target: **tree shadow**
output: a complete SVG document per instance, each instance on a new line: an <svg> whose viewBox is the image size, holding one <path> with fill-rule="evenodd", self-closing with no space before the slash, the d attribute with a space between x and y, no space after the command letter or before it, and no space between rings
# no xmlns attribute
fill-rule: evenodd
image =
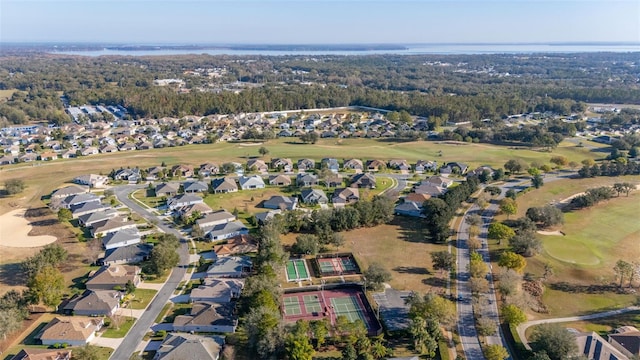
<svg viewBox="0 0 640 360"><path fill-rule="evenodd" d="M41 217L45 216L52 215L52 211L49 208L45 207L41 207L39 208L31 208L25 211L25 215L24 213L25 218L37 217Z"/></svg>
<svg viewBox="0 0 640 360"><path fill-rule="evenodd" d="M27 279L24 273L21 268L20 263L9 263L5 264L0 264L0 282L9 286L17 286L24 285Z"/></svg>
<svg viewBox="0 0 640 360"><path fill-rule="evenodd" d="M396 267L391 270L393 270L400 273L407 274L426 275L430 275L431 273L428 269L423 267L405 266L399 266L401 267Z"/></svg>
<svg viewBox="0 0 640 360"><path fill-rule="evenodd" d="M600 294L617 292L621 289L617 285L613 284L597 285L594 284L590 285L586 285L572 284L565 282L560 282L558 283L553 283L548 285L551 289L565 292L570 293Z"/></svg>
<svg viewBox="0 0 640 360"><path fill-rule="evenodd" d="M447 280L443 278L437 277L430 277L422 280L422 283L429 286L439 288L443 288L443 289L447 287Z"/></svg>

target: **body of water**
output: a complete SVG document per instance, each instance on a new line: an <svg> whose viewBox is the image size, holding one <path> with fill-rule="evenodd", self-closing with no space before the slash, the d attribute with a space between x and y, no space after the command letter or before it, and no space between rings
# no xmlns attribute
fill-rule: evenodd
<svg viewBox="0 0 640 360"><path fill-rule="evenodd" d="M423 44L419 45L407 45L405 49L386 50L269 50L221 49L183 49L133 50L111 49L80 51L69 51L51 52L57 54L88 56L104 56L108 55L129 56L160 56L194 54L223 55L245 55L278 56L307 55L367 55L382 54L405 55L418 55L439 54L443 55L462 54L495 54L560 53L609 52L640 52L640 44L615 45L601 44L588 45L582 44L562 44L558 45L548 44Z"/></svg>

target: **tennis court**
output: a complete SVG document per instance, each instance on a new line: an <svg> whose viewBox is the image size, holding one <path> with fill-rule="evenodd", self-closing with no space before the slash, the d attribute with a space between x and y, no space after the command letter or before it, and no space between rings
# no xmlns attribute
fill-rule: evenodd
<svg viewBox="0 0 640 360"><path fill-rule="evenodd" d="M326 276L349 275L360 273L360 269L351 254L337 254L333 255L325 255L316 257L317 268L320 272L319 276Z"/></svg>
<svg viewBox="0 0 640 360"><path fill-rule="evenodd" d="M302 314L301 306L297 297L288 297L283 299L284 306L285 310L285 314L288 316L298 316Z"/></svg>
<svg viewBox="0 0 640 360"><path fill-rule="evenodd" d="M307 267L306 263L304 259L292 259L287 262L286 269L287 281L292 282L297 281L306 280L310 279L309 271Z"/></svg>
<svg viewBox="0 0 640 360"><path fill-rule="evenodd" d="M321 313L322 311L322 306L319 299L318 295L314 294L310 295L304 295L303 298L304 306L307 314L308 313Z"/></svg>
<svg viewBox="0 0 640 360"><path fill-rule="evenodd" d="M356 320L361 320L364 324L368 324L364 313L355 296L351 295L352 296L337 298L332 298L331 301L336 316L345 316L350 322L354 322Z"/></svg>

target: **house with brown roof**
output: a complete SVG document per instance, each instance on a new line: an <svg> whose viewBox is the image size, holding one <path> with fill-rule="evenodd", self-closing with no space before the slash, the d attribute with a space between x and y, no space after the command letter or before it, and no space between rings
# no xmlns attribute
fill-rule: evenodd
<svg viewBox="0 0 640 360"><path fill-rule="evenodd" d="M254 171L262 173L266 173L269 169L267 164L262 160L258 159L251 159L247 161L247 169L250 171Z"/></svg>
<svg viewBox="0 0 640 360"><path fill-rule="evenodd" d="M177 195L179 189L179 185L178 184L168 183L161 183L155 186L155 195L158 197L169 197Z"/></svg>
<svg viewBox="0 0 640 360"><path fill-rule="evenodd" d="M52 349L30 348L26 348L19 350L21 351L10 359L13 360L71 360L72 350L70 349Z"/></svg>
<svg viewBox="0 0 640 360"><path fill-rule="evenodd" d="M123 296L123 292L112 290L101 290L95 291L87 290L84 294L75 296L63 307L63 312L69 315L96 316L109 316L114 314L120 306L120 301Z"/></svg>
<svg viewBox="0 0 640 360"><path fill-rule="evenodd" d="M364 167L362 160L353 158L351 159L345 159L344 161L343 168L345 169L359 171L363 171Z"/></svg>
<svg viewBox="0 0 640 360"><path fill-rule="evenodd" d="M366 170L369 171L378 171L386 169L386 165L384 161L374 159L372 160L368 160L366 163Z"/></svg>
<svg viewBox="0 0 640 360"><path fill-rule="evenodd" d="M173 325L173 331L196 332L205 332L234 333L237 326L237 320L233 313L234 305L230 303L197 302L192 305L191 312L187 315L180 315L176 316Z"/></svg>
<svg viewBox="0 0 640 360"><path fill-rule="evenodd" d="M234 215L230 213L225 210L221 210L208 214L201 219L196 220L196 224L203 229L210 227L212 227L216 225L223 224L233 221L237 219Z"/></svg>
<svg viewBox="0 0 640 360"><path fill-rule="evenodd" d="M220 303L228 303L235 299L239 298L240 295L244 286L244 280L240 279L226 279L206 278L202 284L196 288L192 289L189 298L191 302L197 302L202 301Z"/></svg>
<svg viewBox="0 0 640 360"><path fill-rule="evenodd" d="M194 176L194 171L193 166L189 165L176 165L171 168L171 173L173 177L183 177L185 178Z"/></svg>
<svg viewBox="0 0 640 360"><path fill-rule="evenodd" d="M103 266L90 276L85 285L88 290L113 290L117 288L124 289L130 280L136 286L141 282L140 274L141 270L138 266L126 265L109 265L107 266Z"/></svg>
<svg viewBox="0 0 640 360"><path fill-rule="evenodd" d="M332 203L336 206L343 206L355 203L355 202L359 201L359 189L354 187L350 187L346 188L342 188L336 189L332 197Z"/></svg>
<svg viewBox="0 0 640 360"><path fill-rule="evenodd" d="M238 187L234 179L227 177L222 178L217 178L212 180L212 188L215 193L223 193L236 192L238 191Z"/></svg>
<svg viewBox="0 0 640 360"><path fill-rule="evenodd" d="M96 331L100 330L104 323L102 318L78 316L69 317L65 316L59 316L50 321L41 331L36 337L43 345L66 344L73 346L82 346L87 344L95 338Z"/></svg>
<svg viewBox="0 0 640 360"><path fill-rule="evenodd" d="M269 183L270 185L281 186L286 186L291 185L292 181L290 177L283 174L279 174L277 175L273 175L269 176Z"/></svg>
<svg viewBox="0 0 640 360"><path fill-rule="evenodd" d="M218 165L217 164L208 162L208 163L201 164L199 169L198 174L205 177L208 177L212 175L218 174L220 170Z"/></svg>
<svg viewBox="0 0 640 360"><path fill-rule="evenodd" d="M291 159L287 158L275 158L271 160L271 167L280 171L291 172L293 169L293 163Z"/></svg>
<svg viewBox="0 0 640 360"><path fill-rule="evenodd" d="M354 175L350 179L350 187L367 188L374 189L376 186L376 181L375 177L371 174L367 173L363 173Z"/></svg>
<svg viewBox="0 0 640 360"><path fill-rule="evenodd" d="M315 168L315 161L311 159L299 159L297 163L297 167L299 171L303 171L314 170Z"/></svg>
<svg viewBox="0 0 640 360"><path fill-rule="evenodd" d="M110 218L94 223L91 227L91 234L94 238L100 236L105 236L110 233L117 232L121 230L130 229L136 229L136 222L130 221L123 217L119 216L119 217Z"/></svg>
<svg viewBox="0 0 640 360"><path fill-rule="evenodd" d="M229 238L224 244L215 245L213 249L217 256L227 256L234 255L245 254L258 251L258 245L256 241L250 235L246 234L244 235L240 235Z"/></svg>
<svg viewBox="0 0 640 360"><path fill-rule="evenodd" d="M412 169L410 165L406 160L402 159L394 159L389 161L388 166L390 168L396 170L404 171L408 171Z"/></svg>

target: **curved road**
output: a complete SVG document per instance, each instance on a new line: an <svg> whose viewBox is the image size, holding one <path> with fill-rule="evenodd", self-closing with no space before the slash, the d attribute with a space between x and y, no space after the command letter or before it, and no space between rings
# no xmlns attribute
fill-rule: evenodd
<svg viewBox="0 0 640 360"><path fill-rule="evenodd" d="M475 213L481 215L483 221L478 238L483 246L478 250L487 265L491 269L487 233L488 227L497 213L499 206L499 200L505 197L506 192L511 188L517 192L524 190L528 185L531 179L510 181L498 186L501 190L501 194L483 211L475 203L464 214L457 232L457 286L458 294L463 300L457 302L458 318L458 331L466 359L471 360L485 360L476 329L471 300L471 293L468 282L470 277L467 269L469 262L469 250L467 244L469 226L466 221L467 216ZM492 271L486 276L489 283L489 290L486 295L489 301L489 306L483 306L479 309L483 318L491 319L494 323L499 324L499 315L492 275ZM502 330L499 326L496 335L486 337L488 344L497 344L509 349L507 344L502 334ZM561 174L554 174L545 176L544 181L546 183L573 176L573 171Z"/></svg>
<svg viewBox="0 0 640 360"><path fill-rule="evenodd" d="M119 201L130 209L144 218L151 223L155 223L157 227L166 233L174 234L180 239L181 245L179 249L180 261L178 266L174 268L167 281L143 313L141 317L137 320L120 345L111 355L110 359L129 359L141 342L144 336L149 330L154 323L156 318L175 290L184 277L189 263L189 252L187 242L177 230L165 225L162 220L148 210L142 207L135 201L128 198L129 194L136 190L146 188L146 185L126 185L113 188L115 195Z"/></svg>

